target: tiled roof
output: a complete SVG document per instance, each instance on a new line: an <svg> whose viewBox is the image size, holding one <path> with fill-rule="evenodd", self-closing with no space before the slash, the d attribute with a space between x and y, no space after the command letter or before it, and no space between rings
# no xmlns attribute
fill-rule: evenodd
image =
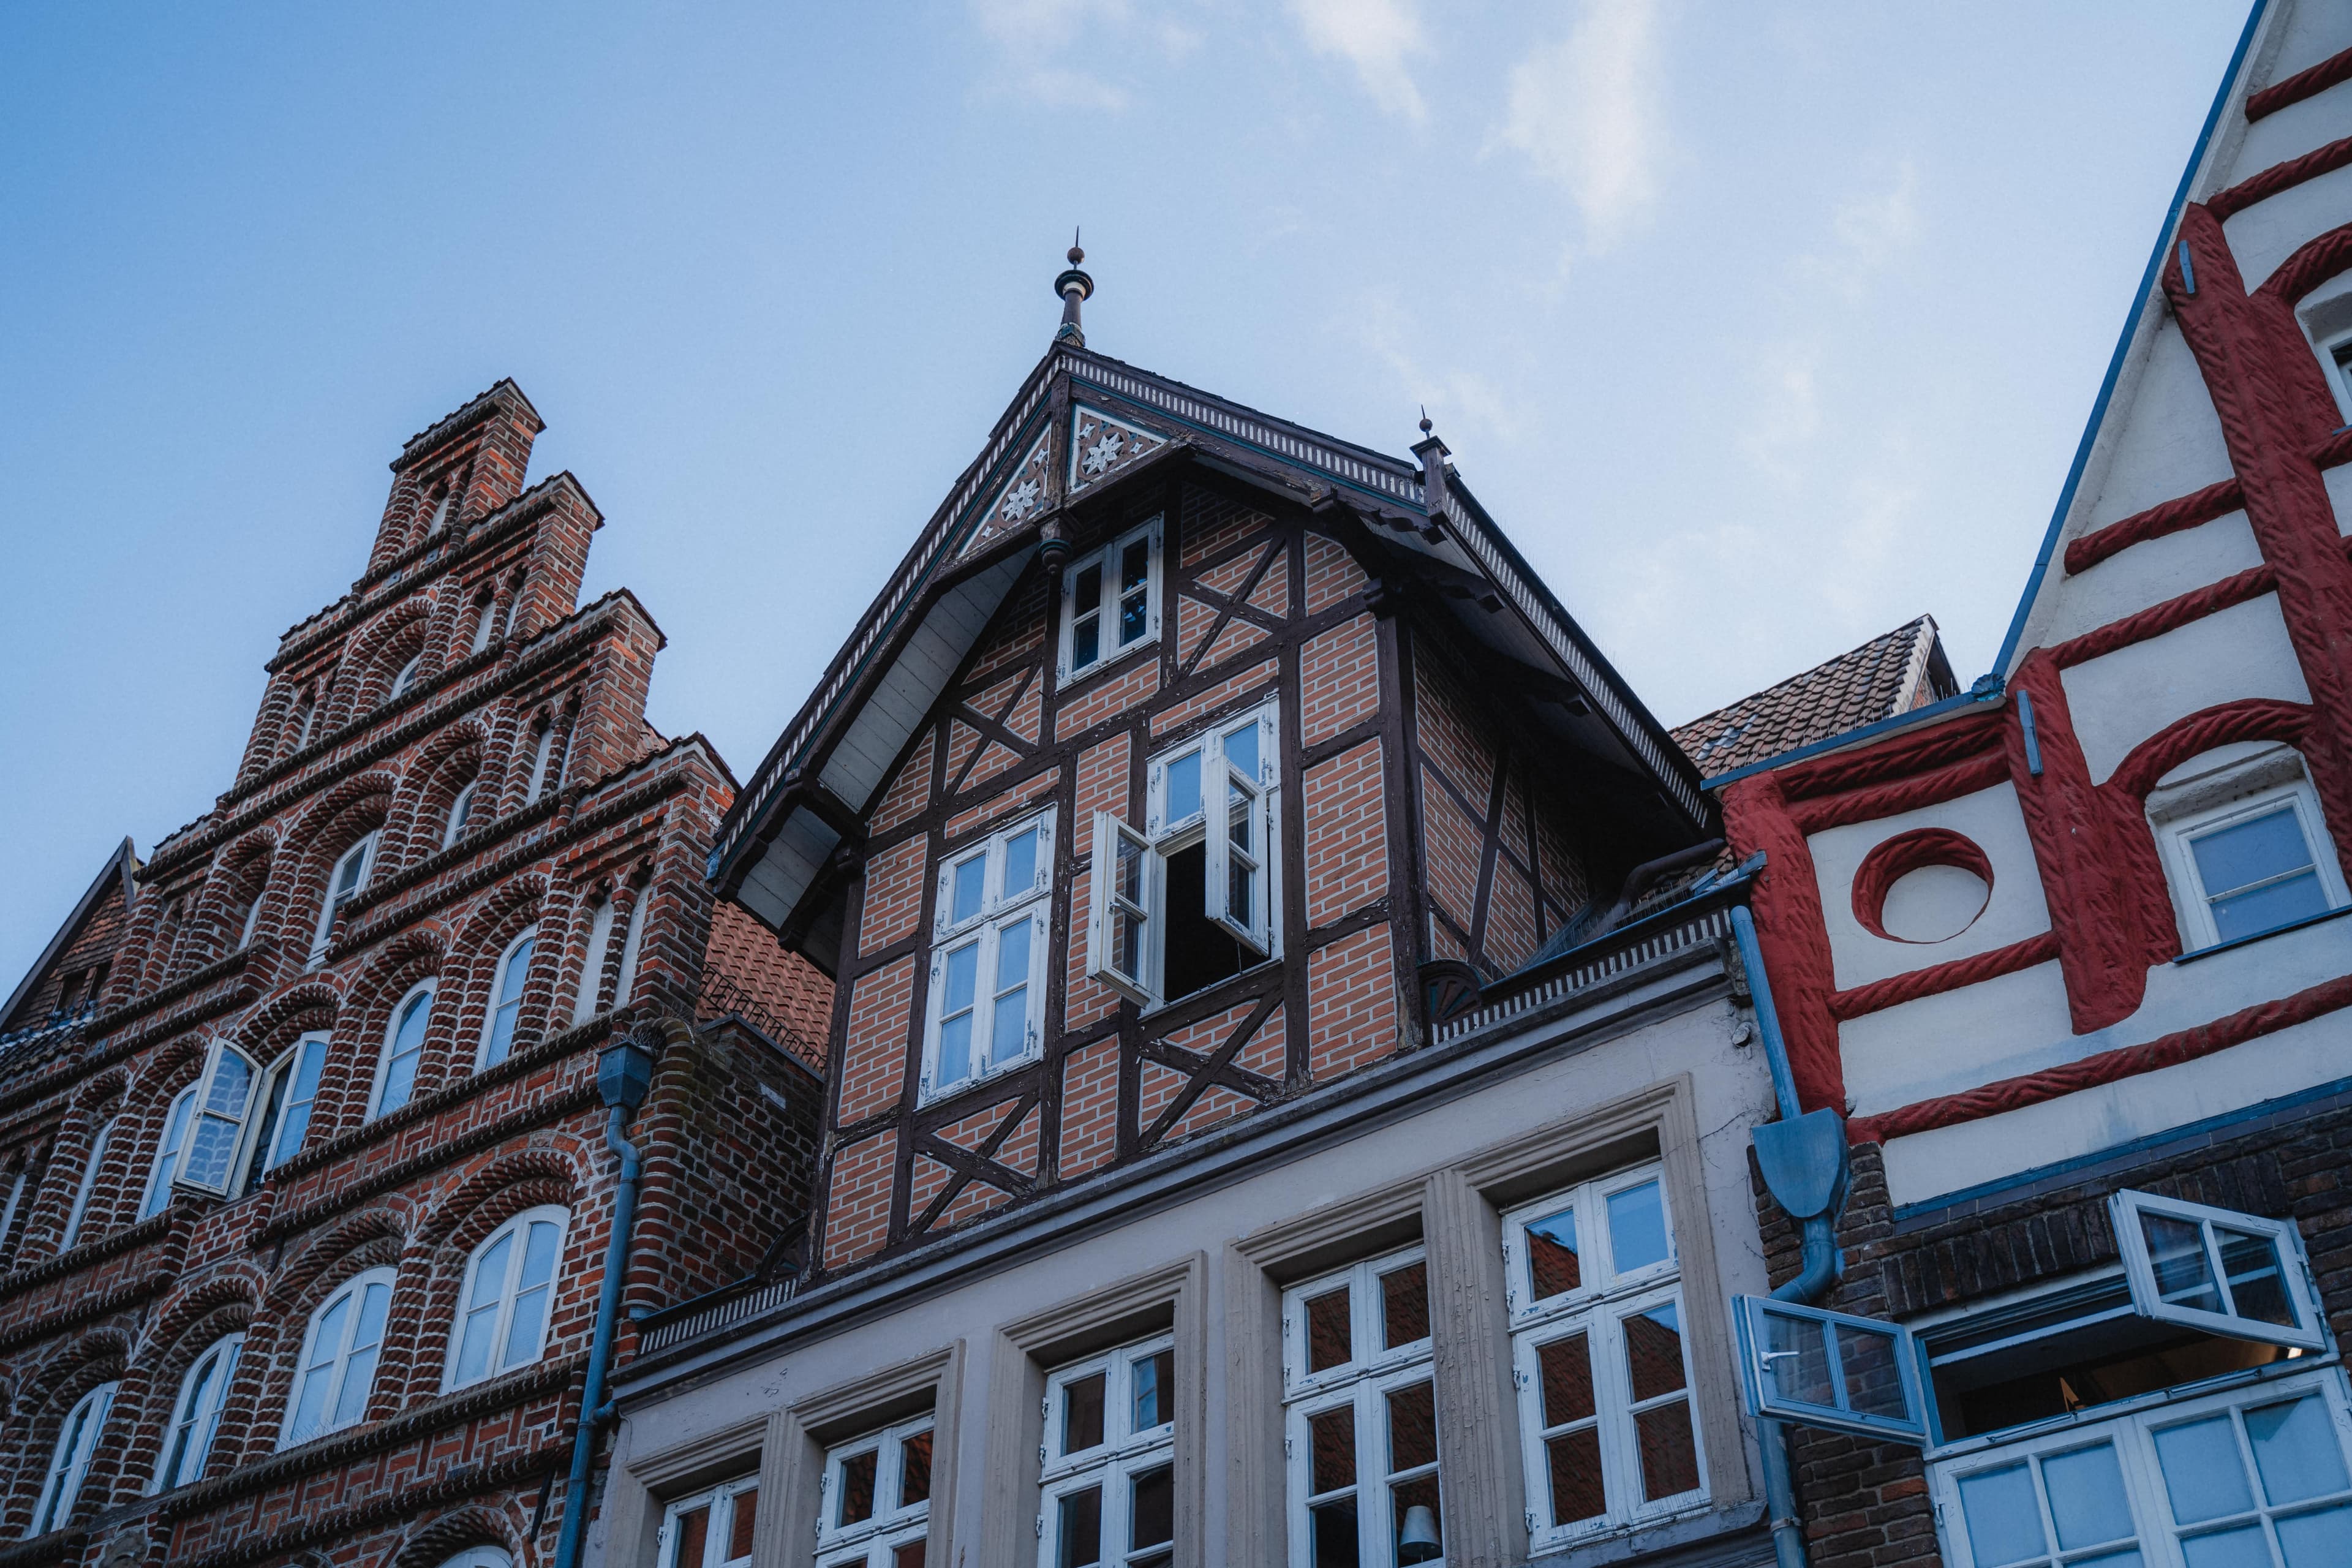
<svg viewBox="0 0 2352 1568"><path fill-rule="evenodd" d="M698 1017L710 1018L737 1012L820 1075L825 1071L824 1043L828 1035L832 1001L832 984L804 958L782 947L774 934L741 907L723 898L714 907Z"/></svg>
<svg viewBox="0 0 2352 1568"><path fill-rule="evenodd" d="M1955 693L1958 688L1940 646L1933 616L1923 616L1831 660L1675 729L1671 732L1705 777L1712 777L1895 715Z"/></svg>

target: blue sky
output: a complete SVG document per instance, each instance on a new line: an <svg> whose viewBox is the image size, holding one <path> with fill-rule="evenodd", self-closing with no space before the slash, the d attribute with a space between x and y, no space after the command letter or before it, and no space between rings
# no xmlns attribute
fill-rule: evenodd
<svg viewBox="0 0 2352 1568"><path fill-rule="evenodd" d="M343 592L361 568L401 441L503 374L518 379L547 419L532 477L572 468L605 512L585 592L633 587L668 634L650 715L668 733L701 730L748 773L1049 339L1061 251L1085 224L1092 347L1338 435L1402 454L1424 401L1467 479L1662 719L1675 723L1932 610L1964 680L1985 668L2005 627L2159 220L2245 16L2243 0L1930 5L1362 0L953 0L872 5L10 5L0 13L0 545L9 613L0 624L0 992L11 986L121 835L147 847L206 808L233 773L278 634Z"/></svg>

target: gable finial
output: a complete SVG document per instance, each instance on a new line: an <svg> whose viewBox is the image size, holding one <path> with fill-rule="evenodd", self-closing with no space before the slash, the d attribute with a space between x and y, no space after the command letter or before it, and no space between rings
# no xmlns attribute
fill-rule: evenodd
<svg viewBox="0 0 2352 1568"><path fill-rule="evenodd" d="M1080 309L1082 302L1095 291L1093 279L1079 268L1086 256L1078 242L1080 230L1074 229L1074 240L1066 254L1069 267L1054 280L1055 292L1064 300L1063 314L1054 340L1082 348L1085 344Z"/></svg>
<svg viewBox="0 0 2352 1568"><path fill-rule="evenodd" d="M1423 506L1433 526L1445 514L1448 503L1446 459L1451 452L1442 439L1433 435L1433 425L1427 413L1425 405L1422 405L1419 426L1423 437L1411 448L1423 466Z"/></svg>
<svg viewBox="0 0 2352 1568"><path fill-rule="evenodd" d="M1423 404L1420 408L1420 418L1417 426L1424 437L1431 435L1433 429L1433 425L1427 413L1426 407Z"/></svg>

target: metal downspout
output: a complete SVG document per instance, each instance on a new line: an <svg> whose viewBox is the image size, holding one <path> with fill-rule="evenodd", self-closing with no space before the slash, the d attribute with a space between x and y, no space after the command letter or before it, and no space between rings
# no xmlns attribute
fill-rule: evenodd
<svg viewBox="0 0 2352 1568"><path fill-rule="evenodd" d="M623 1135L631 1108L616 1104L610 1108L606 1130L606 1144L621 1160L613 1220L580 1414L576 1421L573 1449L555 1568L576 1568L588 1515L588 1485L598 1434L613 1414L604 1401L606 1376L619 1311L638 1192L641 1161L640 1151Z"/></svg>
<svg viewBox="0 0 2352 1568"><path fill-rule="evenodd" d="M1789 1123L1798 1120L1801 1110L1749 908L1739 904L1729 911L1764 1045L1780 1118ZM1772 1418L1759 1418L1759 1432L1777 1568L1810 1568L1798 1508L1785 1424ZM1799 1275L1770 1293L1776 1299L1811 1304L1834 1283L1840 1271L1832 1214L1822 1213L1802 1221L1803 1262Z"/></svg>

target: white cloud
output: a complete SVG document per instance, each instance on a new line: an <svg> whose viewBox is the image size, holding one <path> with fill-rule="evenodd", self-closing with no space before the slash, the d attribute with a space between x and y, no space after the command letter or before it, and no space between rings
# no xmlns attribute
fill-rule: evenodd
<svg viewBox="0 0 2352 1568"><path fill-rule="evenodd" d="M1429 336L1391 289L1364 292L1336 321L1333 329L1353 340L1391 371L1404 408L1425 405L1442 434L1451 433L1450 446L1463 446L1465 437L1487 436L1503 444L1516 444L1527 429L1525 401L1506 392L1493 378L1475 371L1429 364L1416 350Z"/></svg>
<svg viewBox="0 0 2352 1568"><path fill-rule="evenodd" d="M1757 467L1782 486L1796 487L1807 478L1800 457L1820 432L1822 422L1817 373L1822 347L1815 341L1757 346L1748 379L1753 400L1738 438L1740 448Z"/></svg>
<svg viewBox="0 0 2352 1568"><path fill-rule="evenodd" d="M1492 142L1525 154L1538 174L1565 186L1581 211L1595 247L1609 245L1641 217L1655 200L1664 136L1659 65L1659 14L1651 0L1588 0L1581 18L1566 37L1536 49L1510 71L1506 118Z"/></svg>
<svg viewBox="0 0 2352 1568"><path fill-rule="evenodd" d="M1166 16L1142 14L1129 0L969 0L971 13L980 31L998 47L984 86L998 94L1041 106L1117 112L1131 101L1128 89L1100 74L1065 63L1065 53L1087 46L1085 52L1097 59L1124 53L1099 47L1111 40L1121 44L1139 38L1167 59L1181 59L1196 50L1202 40L1196 30Z"/></svg>
<svg viewBox="0 0 2352 1568"><path fill-rule="evenodd" d="M1318 54L1341 57L1355 68L1364 87L1383 110L1418 121L1425 118L1426 108L1407 68L1410 57L1423 47L1424 37L1416 0L1291 0L1291 11L1309 46Z"/></svg>

